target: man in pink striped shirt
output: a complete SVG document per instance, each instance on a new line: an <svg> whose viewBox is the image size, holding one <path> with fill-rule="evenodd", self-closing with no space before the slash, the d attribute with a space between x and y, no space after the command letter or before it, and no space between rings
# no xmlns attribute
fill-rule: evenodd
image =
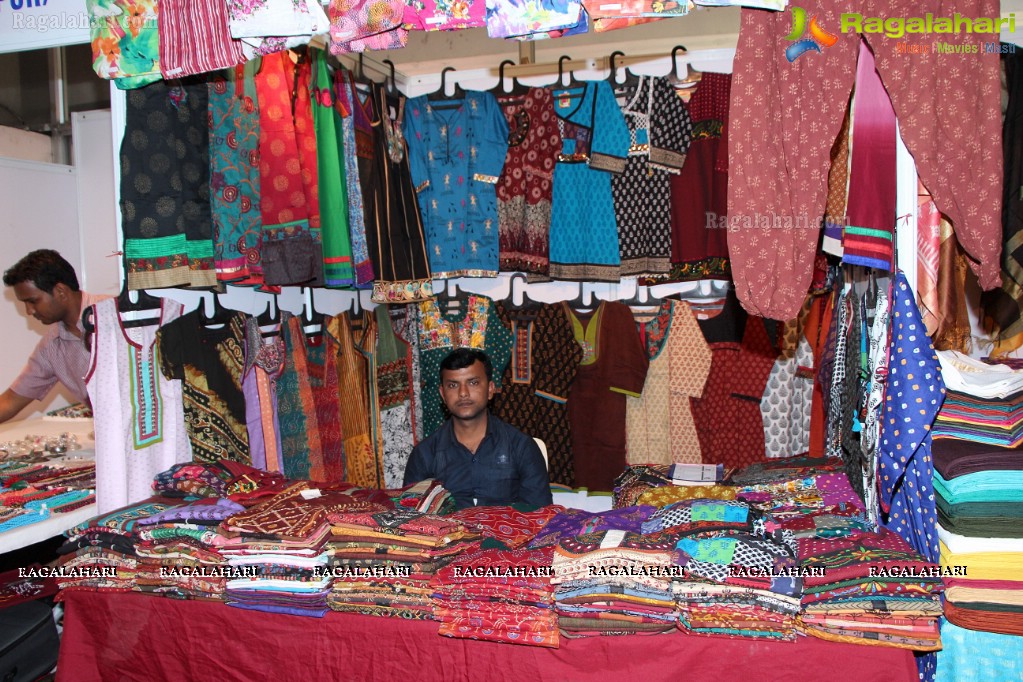
<svg viewBox="0 0 1023 682"><path fill-rule="evenodd" d="M25 304L26 312L50 328L31 355L25 367L10 387L0 397L0 423L9 420L34 400L42 400L58 380L82 403L88 402L84 378L87 371L90 355L82 340L81 311L101 299L80 290L77 277L72 266L57 251L42 249L29 253L3 274L4 285L13 287L17 299Z"/></svg>

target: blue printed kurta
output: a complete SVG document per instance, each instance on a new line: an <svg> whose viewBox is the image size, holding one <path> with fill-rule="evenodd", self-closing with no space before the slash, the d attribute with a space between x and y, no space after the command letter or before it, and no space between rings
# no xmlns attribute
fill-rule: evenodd
<svg viewBox="0 0 1023 682"><path fill-rule="evenodd" d="M553 87L555 107L562 133L562 150L554 174L552 219L550 231L550 278L555 279L598 281L618 281L620 266L619 240L612 195L611 173L621 173L625 170L630 141L629 130L609 84L605 81L590 81L563 88Z"/></svg>
<svg viewBox="0 0 1023 682"><path fill-rule="evenodd" d="M491 93L467 91L463 99L431 101L426 95L408 100L404 122L409 150L412 178L417 190L420 210L426 236L431 273L434 278L473 277L494 277L499 269L499 247L496 184L502 171L508 144L508 126L500 107Z"/></svg>

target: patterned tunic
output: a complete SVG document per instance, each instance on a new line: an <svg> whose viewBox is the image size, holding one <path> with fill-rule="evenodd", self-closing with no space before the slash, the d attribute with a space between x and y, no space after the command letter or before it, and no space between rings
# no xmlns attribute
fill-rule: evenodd
<svg viewBox="0 0 1023 682"><path fill-rule="evenodd" d="M619 279L620 255L611 186L611 173L624 172L629 145L628 129L608 83L589 81L566 89L553 88L555 108L562 134L562 149L555 172L550 240L550 275L552 279L615 281Z"/></svg>
<svg viewBox="0 0 1023 682"><path fill-rule="evenodd" d="M416 443L412 420L412 398L411 347L395 332L391 317L391 310L400 311L400 306L378 306L375 311L378 332L377 347L377 390L381 429L384 488L397 488L402 486L404 472L410 452Z"/></svg>
<svg viewBox="0 0 1023 682"><path fill-rule="evenodd" d="M158 81L130 92L126 99L125 130L120 150L122 218L128 289L137 289L183 286L204 287L215 285L209 194L209 159L208 94L206 82L189 81L174 84Z"/></svg>
<svg viewBox="0 0 1023 682"><path fill-rule="evenodd" d="M628 307L617 302L603 301L597 309L587 314L574 312L563 302L562 309L573 328L576 340L583 351L582 359L570 391L568 404L576 485L594 490L609 491L614 487L613 480L624 471L626 464L626 396L638 397L643 388L649 362L636 331L635 321Z"/></svg>
<svg viewBox="0 0 1023 682"><path fill-rule="evenodd" d="M627 398L627 450L629 463L669 464L674 462L701 463L700 446L689 400L702 394L710 371L712 355L688 303L666 299L655 314L646 320L639 319L640 336L650 363L641 396Z"/></svg>
<svg viewBox="0 0 1023 682"><path fill-rule="evenodd" d="M726 216L728 178L726 161L723 165L718 161L727 160L727 144L722 137L728 116L732 75L704 72L687 106L692 120L692 142L689 146L685 165L679 175L672 177L672 264L671 279L683 281L727 275L729 270L726 238L727 230L717 227ZM714 219L713 227L708 228L708 219Z"/></svg>
<svg viewBox="0 0 1023 682"><path fill-rule="evenodd" d="M770 458L789 457L807 452L809 448L810 422L814 377L814 356L812 347L803 333L803 322L810 308L807 304L798 319L789 321L782 329L780 354L771 370L760 405L762 415L765 441L765 455Z"/></svg>
<svg viewBox="0 0 1023 682"><path fill-rule="evenodd" d="M383 479L377 383L377 329L375 315L364 310L360 318L354 319L347 312L332 319L328 328L338 343L337 365L338 369L338 387L344 397L340 405L341 426L346 467L344 480L356 485L373 488L383 488Z"/></svg>
<svg viewBox="0 0 1023 682"><path fill-rule="evenodd" d="M666 79L640 76L615 87L615 94L629 128L630 140L629 156L624 173L613 175L612 188L619 238L622 276L667 274L670 269L671 243L671 178L679 173L685 162L692 128L686 107Z"/></svg>
<svg viewBox="0 0 1023 682"><path fill-rule="evenodd" d="M116 298L99 301L94 307L95 334L92 344L90 367L84 379L93 408L96 443L96 500L100 514L149 498L152 494L152 477L177 463L190 461L191 455L182 414L182 382L162 377L156 355L157 326L123 327L119 316ZM163 298L160 323L170 322L181 314L181 304Z"/></svg>
<svg viewBox="0 0 1023 682"><path fill-rule="evenodd" d="M497 95L509 127L507 155L497 188L501 271L522 271L539 279L547 279L549 264L549 234L553 175L560 148L560 134L550 90L531 87L525 95Z"/></svg>
<svg viewBox="0 0 1023 682"><path fill-rule="evenodd" d="M202 312L198 309L162 326L157 333L161 368L165 378L182 380L184 417L192 448L193 461L213 464L223 458L250 464L244 397L241 384L244 366L245 314L234 313L228 323L219 328L205 327L200 319Z"/></svg>
<svg viewBox="0 0 1023 682"><path fill-rule="evenodd" d="M409 144L412 177L417 189L419 204L426 235L432 275L436 278L496 276L498 269L498 224L496 186L503 167L508 145L508 125L494 96L490 93L469 91L461 100L431 101L427 95L409 99L404 132Z"/></svg>
<svg viewBox="0 0 1023 682"><path fill-rule="evenodd" d="M213 221L214 255L217 279L238 284L262 283L262 269L260 261L261 217L258 205L260 194L259 155L259 115L253 72L245 67L235 67L232 79L214 73L209 84L210 166L211 210Z"/></svg>
<svg viewBox="0 0 1023 682"><path fill-rule="evenodd" d="M547 448L550 481L574 487L575 481L571 455L571 433L567 408L567 399L583 352L574 337L572 328L560 305L545 304L534 308L517 309L502 301L497 306L502 322L511 329L513 342L511 359L503 379L503 388L494 398L493 413L504 421L518 428L529 436L543 440Z"/></svg>
<svg viewBox="0 0 1023 682"><path fill-rule="evenodd" d="M278 404L283 452L283 472L287 478L331 482L341 481L344 475L344 465L341 435L337 364L337 345L328 333L308 338L303 331L301 319L285 313L282 324L282 333L286 347L286 368L278 383Z"/></svg>
<svg viewBox="0 0 1023 682"><path fill-rule="evenodd" d="M309 92L310 66L306 59L295 65L286 52L264 56L256 81L260 107L260 207L263 225L262 259L266 284L276 285L305 284L311 286L323 286L323 268L319 226L319 209L315 136Z"/></svg>
<svg viewBox="0 0 1023 682"><path fill-rule="evenodd" d="M369 254L376 277L372 297L374 302L391 304L424 300L432 295L432 282L427 256L423 226L409 168L408 150L401 130L405 101L403 97L394 98L387 96L382 86L373 86L365 96L348 71L349 87L352 98L358 172L365 212L365 225Z"/></svg>
<svg viewBox="0 0 1023 682"><path fill-rule="evenodd" d="M431 434L442 425L445 418L445 410L439 393L440 381L439 371L441 362L455 348L465 347L483 350L490 357L494 372L494 382L501 386L500 378L510 358L512 341L511 333L503 323L492 300L484 296L472 294L464 301L460 301L460 309L453 312L443 312L434 299L419 303L419 328L421 375L420 397L423 407L423 429L425 434Z"/></svg>

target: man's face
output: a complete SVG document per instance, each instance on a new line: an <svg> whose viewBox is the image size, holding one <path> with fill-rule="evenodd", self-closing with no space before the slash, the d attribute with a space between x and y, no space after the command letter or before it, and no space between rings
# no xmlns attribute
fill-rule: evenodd
<svg viewBox="0 0 1023 682"><path fill-rule="evenodd" d="M474 364L466 368L455 370L442 370L441 375L440 395L444 403L454 418L466 420L471 420L485 411L488 403L495 393L495 385L487 379L484 365L478 359Z"/></svg>
<svg viewBox="0 0 1023 682"><path fill-rule="evenodd" d="M52 293L47 293L38 289L32 281L26 281L14 285L13 288L17 299L26 305L26 313L48 326L63 319L66 314L66 294L64 285L59 284L55 286Z"/></svg>

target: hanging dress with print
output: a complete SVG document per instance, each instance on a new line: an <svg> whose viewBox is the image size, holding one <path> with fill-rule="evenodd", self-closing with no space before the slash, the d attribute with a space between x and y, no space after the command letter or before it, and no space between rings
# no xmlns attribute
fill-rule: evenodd
<svg viewBox="0 0 1023 682"><path fill-rule="evenodd" d="M701 463L700 446L689 400L702 394L711 368L712 353L688 304L684 302L665 299L652 317L636 313L641 339L650 362L641 396L627 398L627 450L629 463L669 464L674 463Z"/></svg>
<svg viewBox="0 0 1023 682"><path fill-rule="evenodd" d="M382 449L377 388L377 327L375 315L367 310L363 312L354 318L348 311L333 318L329 325L329 331L338 344L337 359L339 389L344 398L340 401L340 416L346 467L345 481L368 488L384 488L382 460Z"/></svg>
<svg viewBox="0 0 1023 682"><path fill-rule="evenodd" d="M124 326L118 311L116 298L107 298L94 305L93 317L95 326L89 370L84 379L93 409L96 446L96 497L98 512L102 514L151 497L153 477L176 464L191 461L191 452L182 414L182 386L180 381L162 376L156 349L158 324L133 327ZM169 299L162 299L159 323L164 324L181 316L182 305Z"/></svg>
<svg viewBox="0 0 1023 682"><path fill-rule="evenodd" d="M611 174L625 171L629 146L629 130L608 83L588 81L563 88L559 86L552 89L562 140L562 148L555 171L550 238L550 278L557 279L592 281L618 281L620 277L619 241L611 185Z"/></svg>
<svg viewBox="0 0 1023 682"><path fill-rule="evenodd" d="M530 280L549 280L549 233L552 205L553 176L560 148L560 133L550 91L543 88L529 88L524 95L496 95L509 127L507 155L497 187L500 271L525 272Z"/></svg>
<svg viewBox="0 0 1023 682"><path fill-rule="evenodd" d="M409 99L404 123L410 158L410 165L426 235L432 276L436 279L463 277L495 277L499 267L499 246L496 186L503 168L508 146L508 125L494 96L488 92L467 91L461 99L432 100L426 95Z"/></svg>
<svg viewBox="0 0 1023 682"><path fill-rule="evenodd" d="M180 286L211 287L216 285L210 210L208 92L205 80L190 79L171 83L162 80L130 91L126 97L125 129L120 151L121 191L120 202L126 266L127 287L132 290Z"/></svg>
<svg viewBox="0 0 1023 682"><path fill-rule="evenodd" d="M239 285L261 284L263 280L260 252L262 226L260 213L259 130L258 100L255 90L253 61L235 68L230 72L211 74L209 86L210 163L210 198L213 223L214 257L217 280Z"/></svg>
<svg viewBox="0 0 1023 682"><path fill-rule="evenodd" d="M280 328L268 338L264 339L258 320L251 316L246 322L246 361L243 373L242 386L245 397L247 426L252 464L256 468L273 472L281 472L281 454L282 448L278 416L277 382L285 366L285 348Z"/></svg>
<svg viewBox="0 0 1023 682"><path fill-rule="evenodd" d="M195 462L214 464L224 459L250 464L244 397L241 384L244 367L245 314L234 313L228 322L218 328L205 327L201 318L201 310L197 309L162 326L157 333L161 368L165 378L182 380L184 416Z"/></svg>
<svg viewBox="0 0 1023 682"><path fill-rule="evenodd" d="M624 172L612 176L612 190L618 229L622 276L652 276L665 275L670 271L671 245L671 180L683 167L690 141L692 127L685 105L665 78L639 76L620 85L613 84L615 94L629 129L630 139L629 155Z"/></svg>
<svg viewBox="0 0 1023 682"><path fill-rule="evenodd" d="M398 311L409 306L386 306L380 305L374 311L378 333L377 344L377 390L382 446L384 488L397 488L402 486L404 473L410 453L416 442L412 417L412 390L413 384L411 367L412 357L411 346L395 333L391 310Z"/></svg>
<svg viewBox="0 0 1023 682"><path fill-rule="evenodd" d="M405 114L405 98L399 95L389 97L381 85L366 86L356 83L352 74L348 72L349 88L353 109L358 171L365 214L366 235L370 258L376 277L373 288L372 300L377 303L406 303L428 299L433 293L424 230L409 167L408 150L402 132L402 121Z"/></svg>
<svg viewBox="0 0 1023 682"><path fill-rule="evenodd" d="M571 431L567 406L568 398L582 355L582 349L576 341L572 327L560 305L552 304L518 308L507 302L498 302L497 308L503 322L512 332L512 355L503 379L502 390L495 395L492 410L497 417L532 437L541 439L547 448L549 477L551 481L574 487L575 480L571 454Z"/></svg>

